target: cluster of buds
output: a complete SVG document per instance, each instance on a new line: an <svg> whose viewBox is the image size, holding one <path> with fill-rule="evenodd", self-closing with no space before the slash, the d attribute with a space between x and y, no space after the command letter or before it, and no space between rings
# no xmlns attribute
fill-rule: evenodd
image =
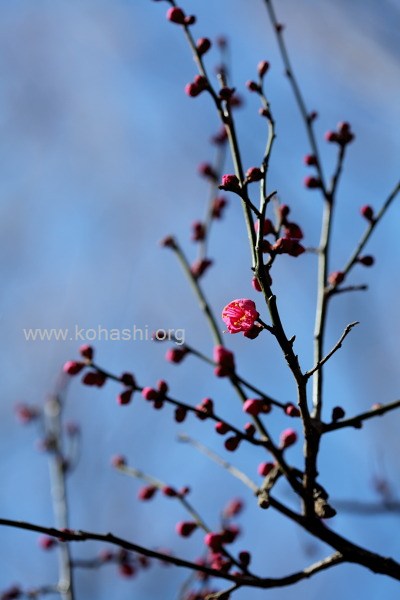
<svg viewBox="0 0 400 600"><path fill-rule="evenodd" d="M179 7L172 7L167 11L166 18L171 22L180 25L184 26L188 26L193 25L196 21L195 15L186 16L183 10Z"/></svg>
<svg viewBox="0 0 400 600"><path fill-rule="evenodd" d="M148 387L144 387L141 392L143 397L147 400L153 402L153 408L159 409L163 407L165 397L168 391L168 384L163 380L159 380L157 384L157 388Z"/></svg>
<svg viewBox="0 0 400 600"><path fill-rule="evenodd" d="M344 146L352 142L355 138L354 134L351 130L351 125L347 122L340 122L337 127L337 131L327 131L325 135L326 141L339 144L340 146Z"/></svg>

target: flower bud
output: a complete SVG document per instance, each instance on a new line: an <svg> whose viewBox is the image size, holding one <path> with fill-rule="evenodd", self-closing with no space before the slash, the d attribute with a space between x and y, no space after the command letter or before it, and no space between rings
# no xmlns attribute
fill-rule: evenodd
<svg viewBox="0 0 400 600"><path fill-rule="evenodd" d="M185 15L182 9L178 7L170 7L172 8L168 9L166 17L171 22L182 25L185 23Z"/></svg>
<svg viewBox="0 0 400 600"><path fill-rule="evenodd" d="M264 60L265 61L260 61L257 68L258 74L260 78L264 77L264 76L267 72L268 71L270 66L269 62Z"/></svg>
<svg viewBox="0 0 400 600"><path fill-rule="evenodd" d="M344 273L340 271L335 271L337 272L332 272L328 277L328 281L330 285L335 286L336 286L343 282L345 278L345 274Z"/></svg>
<svg viewBox="0 0 400 600"><path fill-rule="evenodd" d="M371 222L374 220L374 212L373 208L369 205L365 205L361 207L360 212L363 217L367 220Z"/></svg>
<svg viewBox="0 0 400 600"><path fill-rule="evenodd" d="M270 462L263 462L265 463L260 463L257 470L259 475L265 477L272 471L274 467L274 463Z"/></svg>
<svg viewBox="0 0 400 600"><path fill-rule="evenodd" d="M203 56L211 47L211 41L207 38L201 38L197 40L196 46L199 56Z"/></svg>
<svg viewBox="0 0 400 600"><path fill-rule="evenodd" d="M280 445L282 449L287 448L292 445L297 441L297 434L295 430L289 428L289 429L284 430L281 434L280 439Z"/></svg>
<svg viewBox="0 0 400 600"><path fill-rule="evenodd" d="M195 522L178 522L176 526L176 531L180 536L185 537L189 537L199 525Z"/></svg>

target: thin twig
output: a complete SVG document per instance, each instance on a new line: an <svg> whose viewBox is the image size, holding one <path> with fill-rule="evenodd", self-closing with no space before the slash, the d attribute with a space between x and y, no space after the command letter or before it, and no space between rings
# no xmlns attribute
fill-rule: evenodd
<svg viewBox="0 0 400 600"><path fill-rule="evenodd" d="M363 421L379 416L396 409L400 407L400 399L391 403L381 405L377 404L375 408L373 408L354 417L329 423L324 423L322 430L325 433L348 427L361 428Z"/></svg>
<svg viewBox="0 0 400 600"><path fill-rule="evenodd" d="M335 352L341 348L344 340L350 332L353 327L360 323L357 321L349 324L345 329L343 333L338 341L335 345L325 357L321 359L321 361L310 370L305 373L305 377L309 378L329 360Z"/></svg>

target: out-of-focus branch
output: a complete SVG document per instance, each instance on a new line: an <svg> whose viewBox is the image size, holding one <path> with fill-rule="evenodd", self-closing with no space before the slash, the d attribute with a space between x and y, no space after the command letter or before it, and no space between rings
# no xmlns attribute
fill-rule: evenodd
<svg viewBox="0 0 400 600"><path fill-rule="evenodd" d="M381 405L378 404L368 411L359 414L354 417L329 423L323 423L322 428L323 433L325 433L348 427L361 428L363 421L382 415L390 411L392 411L400 407L400 399L391 403Z"/></svg>
<svg viewBox="0 0 400 600"><path fill-rule="evenodd" d="M46 433L51 445L51 451L49 454L51 489L56 526L60 529L68 529L69 525L68 502L66 488L66 466L62 443L62 412L63 406L61 396L55 393L46 401L44 411L46 427ZM58 590L63 600L74 600L73 571L69 543L59 544L59 575Z"/></svg>

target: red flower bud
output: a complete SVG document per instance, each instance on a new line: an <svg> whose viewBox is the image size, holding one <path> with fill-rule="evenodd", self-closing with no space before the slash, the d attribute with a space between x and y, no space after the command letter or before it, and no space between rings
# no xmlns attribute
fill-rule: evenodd
<svg viewBox="0 0 400 600"><path fill-rule="evenodd" d="M294 444L297 440L297 432L290 428L285 430L281 433L280 440L280 444L282 449L286 448Z"/></svg>
<svg viewBox="0 0 400 600"><path fill-rule="evenodd" d="M255 182L259 181L263 178L263 174L260 168L256 167L252 167L247 170L246 175L246 180L249 182Z"/></svg>
<svg viewBox="0 0 400 600"><path fill-rule="evenodd" d="M205 535L204 540L205 545L209 547L213 552L220 550L222 546L223 542L223 537L222 535L218 533L214 533L210 532Z"/></svg>
<svg viewBox="0 0 400 600"><path fill-rule="evenodd" d="M192 274L195 279L199 279L208 269L213 263L214 262L210 259L204 258L206 259L201 259L196 261L192 264L190 269Z"/></svg>
<svg viewBox="0 0 400 600"><path fill-rule="evenodd" d="M120 381L127 387L135 388L136 387L136 383L133 374L128 372L124 372L121 376Z"/></svg>
<svg viewBox="0 0 400 600"><path fill-rule="evenodd" d="M82 379L82 383L89 386L93 386L102 387L106 381L107 379L107 375L101 372L97 371L89 371L84 375Z"/></svg>
<svg viewBox="0 0 400 600"><path fill-rule="evenodd" d="M363 265L368 267L373 266L373 265L375 261L374 257L370 255L367 255L358 257L358 262Z"/></svg>
<svg viewBox="0 0 400 600"><path fill-rule="evenodd" d="M298 417L300 416L300 412L298 408L291 403L288 403L285 407L285 414L291 417Z"/></svg>
<svg viewBox="0 0 400 600"><path fill-rule="evenodd" d="M235 435L226 439L224 445L226 450L232 452L236 450L240 444L241 438Z"/></svg>
<svg viewBox="0 0 400 600"><path fill-rule="evenodd" d="M185 15L182 9L178 7L171 7L167 12L166 16L168 20L174 23L182 25L185 23Z"/></svg>
<svg viewBox="0 0 400 600"><path fill-rule="evenodd" d="M211 164L207 163L201 163L198 167L198 172L200 175L213 181L217 181L217 174L215 170Z"/></svg>
<svg viewBox="0 0 400 600"><path fill-rule="evenodd" d="M255 290L259 292L263 291L259 281L256 277L253 277L252 280L252 285Z"/></svg>
<svg viewBox="0 0 400 600"><path fill-rule="evenodd" d="M205 225L201 222L197 221L192 224L192 238L191 236L192 241L200 241L204 240L206 231Z"/></svg>
<svg viewBox="0 0 400 600"><path fill-rule="evenodd" d="M317 159L315 155L305 155L304 160L305 165L310 166L315 166L319 163L317 163Z"/></svg>
<svg viewBox="0 0 400 600"><path fill-rule="evenodd" d="M223 209L226 207L227 201L224 197L218 197L213 200L211 215L212 213L212 218L216 219L220 219L222 217Z"/></svg>
<svg viewBox="0 0 400 600"><path fill-rule="evenodd" d="M270 219L266 218L263 223L262 231L262 235L265 236L270 235L268 234L274 233L274 227L272 222ZM258 232L259 226L259 221L256 221L255 225L255 229L257 233Z"/></svg>
<svg viewBox="0 0 400 600"><path fill-rule="evenodd" d="M332 272L328 277L328 281L332 286L336 286L343 282L345 278L345 274L344 273L340 271L335 271L337 272Z"/></svg>
<svg viewBox="0 0 400 600"><path fill-rule="evenodd" d="M123 563L118 566L119 573L124 577L133 577L135 574L135 570L133 566L131 564L127 563Z"/></svg>
<svg viewBox="0 0 400 600"><path fill-rule="evenodd" d="M170 497L176 497L178 494L176 490L170 486L163 486L162 488L162 492L165 496Z"/></svg>
<svg viewBox="0 0 400 600"><path fill-rule="evenodd" d="M316 189L321 188L321 181L318 177L308 176L304 179L304 184L306 188L311 189Z"/></svg>
<svg viewBox="0 0 400 600"><path fill-rule="evenodd" d="M138 494L138 499L145 501L146 500L150 500L154 496L158 489L156 486L152 485L148 485L143 487L139 489Z"/></svg>
<svg viewBox="0 0 400 600"><path fill-rule="evenodd" d="M94 349L89 345L82 345L79 349L79 351L82 357L86 358L90 361L91 361L94 355Z"/></svg>
<svg viewBox="0 0 400 600"><path fill-rule="evenodd" d="M274 467L274 463L270 462L263 462L265 463L260 463L257 470L260 476L266 477L272 470Z"/></svg>
<svg viewBox="0 0 400 600"><path fill-rule="evenodd" d="M216 363L221 366L234 370L235 366L234 358L234 354L223 346L218 345L214 347L213 354L213 358Z"/></svg>
<svg viewBox="0 0 400 600"><path fill-rule="evenodd" d="M222 176L222 182L220 186L219 185L219 189L222 189L226 191L231 191L239 194L241 193L241 189L239 180L237 176L233 174L226 174Z"/></svg>
<svg viewBox="0 0 400 600"><path fill-rule="evenodd" d="M243 407L243 411L254 416L256 416L261 413L268 414L271 410L271 404L265 400L259 399L249 399L244 402Z"/></svg>
<svg viewBox="0 0 400 600"><path fill-rule="evenodd" d="M126 389L118 395L117 400L118 404L123 405L129 404L131 402L133 391L132 389Z"/></svg>
<svg viewBox="0 0 400 600"><path fill-rule="evenodd" d="M79 373L85 366L85 363L74 361L69 361L64 364L63 369L64 372L70 375L75 375Z"/></svg>
<svg viewBox="0 0 400 600"><path fill-rule="evenodd" d="M165 357L167 361L177 364L181 362L188 353L188 351L186 347L181 347L177 348L171 348L167 350Z"/></svg>
<svg viewBox="0 0 400 600"><path fill-rule="evenodd" d="M269 62L264 60L265 61L260 61L257 68L258 72L260 78L264 77L264 76L267 72L268 71L270 66Z"/></svg>
<svg viewBox="0 0 400 600"><path fill-rule="evenodd" d="M224 422L220 421L215 424L215 430L218 434L223 435L229 432L230 431L230 427Z"/></svg>
<svg viewBox="0 0 400 600"><path fill-rule="evenodd" d="M246 86L249 91L254 92L261 93L261 88L259 84L254 81L250 81L252 80L246 82Z"/></svg>
<svg viewBox="0 0 400 600"><path fill-rule="evenodd" d="M374 220L374 212L373 208L369 205L365 205L361 207L360 212L363 217L367 220L371 222Z"/></svg>
<svg viewBox="0 0 400 600"><path fill-rule="evenodd" d="M49 550L53 548L57 543L56 539L46 535L44 535L39 537L38 542L39 545L41 549L45 550Z"/></svg>
<svg viewBox="0 0 400 600"><path fill-rule="evenodd" d="M176 526L176 531L180 536L185 537L189 537L198 526L199 525L195 522L178 522Z"/></svg>
<svg viewBox="0 0 400 600"><path fill-rule="evenodd" d="M150 387L144 387L141 393L142 393L142 396L147 400L156 400L159 398L159 394L158 391Z"/></svg>
<svg viewBox="0 0 400 600"><path fill-rule="evenodd" d="M327 131L324 136L326 141L332 143L339 142L339 134L338 136L337 132L331 131Z"/></svg>
<svg viewBox="0 0 400 600"><path fill-rule="evenodd" d="M256 430L255 426L251 423L246 423L244 427L244 429L246 433L249 437L253 437L256 431Z"/></svg>
<svg viewBox="0 0 400 600"><path fill-rule="evenodd" d="M203 56L211 47L211 41L207 38L199 38L201 39L197 40L196 46L199 56Z"/></svg>
<svg viewBox="0 0 400 600"><path fill-rule="evenodd" d="M177 407L176 407L174 415L175 421L178 423L180 423L184 421L187 415L187 411L184 407L180 406L179 406Z"/></svg>
<svg viewBox="0 0 400 600"><path fill-rule="evenodd" d="M299 240L303 239L304 235L302 230L299 225L295 223L291 223L287 222L285 228L285 237L288 238Z"/></svg>

